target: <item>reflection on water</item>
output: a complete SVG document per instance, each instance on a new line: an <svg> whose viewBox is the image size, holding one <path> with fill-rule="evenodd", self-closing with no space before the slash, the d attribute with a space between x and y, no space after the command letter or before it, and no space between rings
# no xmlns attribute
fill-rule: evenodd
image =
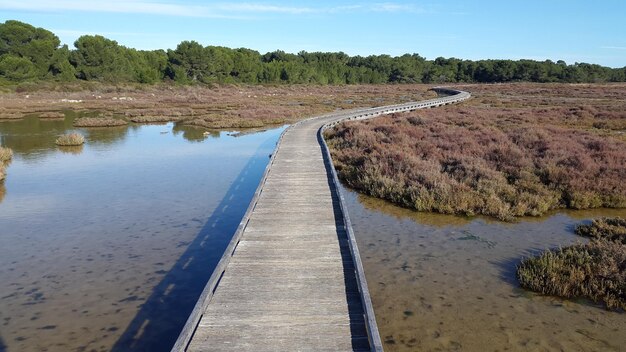
<svg viewBox="0 0 626 352"><path fill-rule="evenodd" d="M220 131L214 130L209 131L205 131L202 129L191 126L187 126L182 124L176 124L172 130L174 134L179 135L177 134L182 134L183 138L191 142L200 142L205 140L208 138L220 138Z"/></svg>
<svg viewBox="0 0 626 352"><path fill-rule="evenodd" d="M452 216L414 212L343 189L360 249L381 335L387 351L620 351L626 344L626 314L608 311L583 301L572 301L537 295L519 288L515 278L515 268L521 257L535 254L545 249L571 244L583 240L572 233L574 226L582 220L600 216L626 216L626 210L602 210L556 212L542 218L525 218L516 223L503 223L483 218L470 219Z"/></svg>
<svg viewBox="0 0 626 352"><path fill-rule="evenodd" d="M467 224L472 221L467 217L462 216L446 215L434 213L418 212L396 206L389 202L354 192L349 192L358 198L358 202L363 205L366 209L381 212L398 220L406 219L410 219L421 224L433 226L437 227L453 225L459 226ZM488 218L485 218L486 221L493 221Z"/></svg>
<svg viewBox="0 0 626 352"><path fill-rule="evenodd" d="M79 145L77 146L60 146L58 147L59 151L60 151L64 153L77 155L82 153L83 149L84 149L84 145Z"/></svg>
<svg viewBox="0 0 626 352"><path fill-rule="evenodd" d="M247 207L282 128L238 138L228 137L225 132L196 139L191 144L185 136L185 128L179 129L170 124L114 128L80 129L88 138L81 152L62 150L54 145L55 136L73 128L66 120L0 122L1 143L14 149L14 159L7 171L7 178L0 188L0 195L6 190L0 209L0 344L6 351L165 351L169 348ZM31 130L19 123L31 124Z"/></svg>
<svg viewBox="0 0 626 352"><path fill-rule="evenodd" d="M106 127L77 128L73 127L74 120L80 117L89 117L99 115L95 111L65 111L66 118L52 118L41 119L34 115L30 115L22 119L16 120L0 121L0 145L9 146L25 159L41 159L54 152L56 147L55 142L56 138L62 134L72 132L78 132L86 136L86 143L94 147L98 146L105 148L110 145L122 143L130 135L137 133L145 126L132 123L126 126ZM181 136L186 140L192 142L202 142L209 138L219 138L222 133L218 130L206 131L200 128L178 124L155 123L149 126L163 126L159 129L161 134L172 133L176 136ZM256 133L258 131L243 131L233 135ZM74 154L77 150L67 149L63 150Z"/></svg>
<svg viewBox="0 0 626 352"><path fill-rule="evenodd" d="M14 153L18 154L25 160L39 160L45 158L56 150L55 140L60 135L71 132L78 132L85 135L87 144L103 146L111 145L122 142L130 132L137 130L141 126L133 125L119 127L95 128L73 128L73 122L77 117L94 116L95 112L79 112L67 111L65 119L40 119L35 115L31 115L19 120L6 121L0 122L0 143L13 149Z"/></svg>

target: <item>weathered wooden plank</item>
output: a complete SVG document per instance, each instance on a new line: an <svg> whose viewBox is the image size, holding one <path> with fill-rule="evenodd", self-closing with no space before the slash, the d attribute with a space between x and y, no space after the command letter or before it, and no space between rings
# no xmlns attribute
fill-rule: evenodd
<svg viewBox="0 0 626 352"><path fill-rule="evenodd" d="M356 328L360 334L355 339L335 340L327 337L338 331L344 335L352 335L352 326L325 324L321 322L312 322L307 324L284 326L258 325L254 324L246 325L242 329L238 326L227 329L222 326L209 326L203 327L203 334L196 337L199 350L211 351L297 351L369 351L369 344L361 329ZM249 334L241 334L242 330L250 332ZM272 331L271 335L266 332Z"/></svg>

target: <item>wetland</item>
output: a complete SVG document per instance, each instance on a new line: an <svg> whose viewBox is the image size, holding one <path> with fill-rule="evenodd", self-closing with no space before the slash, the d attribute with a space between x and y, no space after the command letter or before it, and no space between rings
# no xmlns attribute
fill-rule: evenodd
<svg viewBox="0 0 626 352"><path fill-rule="evenodd" d="M570 300L537 294L520 288L515 276L516 268L522 258L536 255L547 249L585 241L574 233L574 226L588 219L606 216L626 216L625 209L605 209L552 212L542 217L526 217L512 224L483 217L468 218L459 216L417 212L399 207L378 199L359 194L349 189L343 189L362 259L385 351L620 351L626 343L626 318L623 312L605 310L604 306L580 299Z"/></svg>

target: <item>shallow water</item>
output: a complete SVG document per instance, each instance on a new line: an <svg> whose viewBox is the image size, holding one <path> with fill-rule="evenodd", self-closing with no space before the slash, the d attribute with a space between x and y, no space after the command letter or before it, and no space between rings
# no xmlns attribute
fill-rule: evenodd
<svg viewBox="0 0 626 352"><path fill-rule="evenodd" d="M0 122L0 137L2 144L14 149L14 158L7 170L8 175L0 192L0 351L168 351L241 219L258 184L282 128L234 137L220 131L206 137L202 131L173 125L135 125L120 128L78 129L86 135L86 144L81 148L61 149L54 145L55 137L71 128L72 115L63 120L46 121L31 117L20 121Z"/></svg>
<svg viewBox="0 0 626 352"><path fill-rule="evenodd" d="M343 189L362 258L385 351L624 351L626 344L626 314L608 311L585 301L572 301L537 295L519 288L515 278L515 268L521 257L533 255L545 249L571 244L583 240L573 233L574 226L583 220L601 216L626 216L626 210L598 210L554 213L540 218L526 218L515 224L503 223L483 218L467 218L434 214L418 213Z"/></svg>

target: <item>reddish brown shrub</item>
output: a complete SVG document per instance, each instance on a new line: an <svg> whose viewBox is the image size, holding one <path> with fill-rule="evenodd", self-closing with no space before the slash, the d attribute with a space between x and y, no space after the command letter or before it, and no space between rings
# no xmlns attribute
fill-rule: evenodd
<svg viewBox="0 0 626 352"><path fill-rule="evenodd" d="M521 104L530 99L524 96L527 86L503 85L506 100L499 95L500 86L490 86L491 91L485 92L485 86L479 86L475 97L471 103L375 118L367 121L344 123L327 132L326 136L340 177L350 186L371 195L389 200L402 206L424 211L469 214L483 214L505 219L526 215L540 215L551 209L566 207L578 209L598 207L626 207L626 143L616 133L599 133L592 127L595 116L613 108L610 104L589 105L598 101L597 96L588 99L585 94L572 101L573 91L566 90L563 85L546 86L545 108L537 109L531 104ZM604 96L611 96L613 87L605 86ZM572 122L572 116L585 122ZM626 119L623 113L615 118ZM558 95L567 94L568 100Z"/></svg>

